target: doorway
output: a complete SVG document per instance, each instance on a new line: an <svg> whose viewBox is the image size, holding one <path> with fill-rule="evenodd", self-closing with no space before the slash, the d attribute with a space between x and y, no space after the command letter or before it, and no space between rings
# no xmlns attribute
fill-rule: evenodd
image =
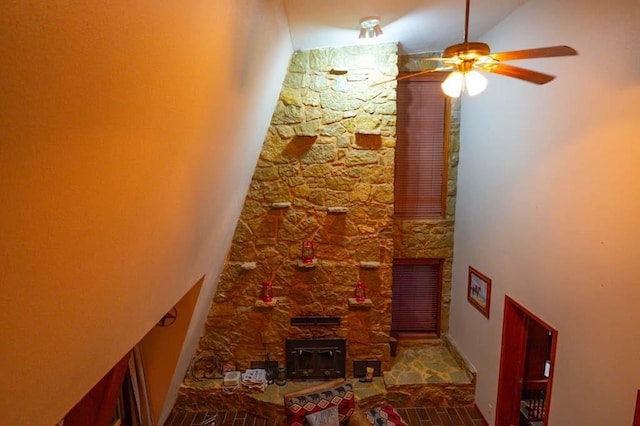
<svg viewBox="0 0 640 426"><path fill-rule="evenodd" d="M505 300L502 343L496 412L496 426L539 426L548 425L548 420L558 331L506 295Z"/></svg>

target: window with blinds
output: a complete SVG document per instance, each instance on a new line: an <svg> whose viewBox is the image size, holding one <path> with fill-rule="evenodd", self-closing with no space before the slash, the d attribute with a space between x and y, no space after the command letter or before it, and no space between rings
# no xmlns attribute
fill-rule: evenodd
<svg viewBox="0 0 640 426"><path fill-rule="evenodd" d="M442 259L395 259L393 265L392 314L392 323L391 327L392 333L423 333L440 335L440 306L442 275Z"/></svg>
<svg viewBox="0 0 640 426"><path fill-rule="evenodd" d="M444 77L435 73L398 81L397 92L397 138L395 154L395 201L394 214L396 218L434 218L443 217L445 213L448 127L449 103L440 86Z"/></svg>

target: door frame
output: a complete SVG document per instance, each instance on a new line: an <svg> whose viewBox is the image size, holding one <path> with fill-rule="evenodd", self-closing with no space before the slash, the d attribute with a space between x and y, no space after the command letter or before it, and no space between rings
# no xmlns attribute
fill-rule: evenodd
<svg viewBox="0 0 640 426"><path fill-rule="evenodd" d="M529 321L535 321L551 332L550 368L545 399L545 410L543 424L547 426L549 413L558 333L556 330L530 311L505 294L502 341L496 410L496 426L510 426L519 424L520 406L520 396L522 391L526 358L527 335Z"/></svg>

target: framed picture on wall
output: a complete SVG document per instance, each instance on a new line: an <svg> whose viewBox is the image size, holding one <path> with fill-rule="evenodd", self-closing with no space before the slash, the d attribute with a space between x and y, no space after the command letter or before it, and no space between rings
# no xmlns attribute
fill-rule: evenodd
<svg viewBox="0 0 640 426"><path fill-rule="evenodd" d="M468 287L467 298L470 304L476 308L485 316L489 319L490 313L491 289L491 279L481 273L473 267L469 266L468 279Z"/></svg>

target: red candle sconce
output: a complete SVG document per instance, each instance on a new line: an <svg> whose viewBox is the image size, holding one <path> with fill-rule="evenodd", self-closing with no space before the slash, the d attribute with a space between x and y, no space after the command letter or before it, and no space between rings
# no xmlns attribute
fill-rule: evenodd
<svg viewBox="0 0 640 426"><path fill-rule="evenodd" d="M361 303L365 301L366 297L366 288L364 282L361 280L356 283L354 290L354 297L356 301L356 302Z"/></svg>
<svg viewBox="0 0 640 426"><path fill-rule="evenodd" d="M270 281L266 281L262 283L261 296L263 302L268 303L272 301L273 299L273 287L271 282Z"/></svg>
<svg viewBox="0 0 640 426"><path fill-rule="evenodd" d="M315 258L315 254L313 242L308 240L304 240L302 244L301 258L302 262L306 264L310 263L314 263L313 262Z"/></svg>

